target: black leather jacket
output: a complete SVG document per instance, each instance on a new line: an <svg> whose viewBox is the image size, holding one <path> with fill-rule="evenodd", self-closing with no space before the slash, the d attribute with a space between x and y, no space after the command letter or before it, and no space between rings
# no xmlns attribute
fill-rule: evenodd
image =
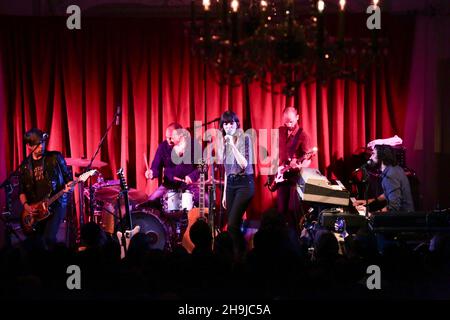
<svg viewBox="0 0 450 320"><path fill-rule="evenodd" d="M72 180L72 174L67 165L61 153L56 151L46 151L43 157L44 167L44 177L48 184L51 191L50 196L64 189L66 183ZM38 199L35 192L33 174L32 170L31 157L28 161L24 162L19 169L19 194L25 194L29 203L37 202L44 199ZM64 205L67 201L67 193L59 198L58 202Z"/></svg>

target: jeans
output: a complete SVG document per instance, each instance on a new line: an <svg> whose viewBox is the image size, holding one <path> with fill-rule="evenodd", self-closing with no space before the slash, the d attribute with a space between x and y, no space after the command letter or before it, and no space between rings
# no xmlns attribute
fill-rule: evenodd
<svg viewBox="0 0 450 320"><path fill-rule="evenodd" d="M241 231L242 217L255 193L254 175L230 175L227 177L226 194L226 203L228 214L228 231L233 241L234 249L235 253L238 254L242 253L245 249L245 241Z"/></svg>
<svg viewBox="0 0 450 320"><path fill-rule="evenodd" d="M292 182L288 181L283 183L278 186L277 195L277 212L283 216L288 228L289 238L293 246L296 248L299 246L300 226L299 227L300 218L303 214L302 202L298 193L296 189L296 184Z"/></svg>
<svg viewBox="0 0 450 320"><path fill-rule="evenodd" d="M286 182L279 185L277 192L277 201L278 213L283 215L288 226L292 227L296 227L299 222L299 217L302 215L303 211L300 197L296 189L296 185L290 182Z"/></svg>
<svg viewBox="0 0 450 320"><path fill-rule="evenodd" d="M36 226L37 235L43 238L47 246L51 246L57 243L57 235L59 228L65 217L66 213L67 204L56 201L56 202L51 205L50 209L51 215L46 219L38 223Z"/></svg>

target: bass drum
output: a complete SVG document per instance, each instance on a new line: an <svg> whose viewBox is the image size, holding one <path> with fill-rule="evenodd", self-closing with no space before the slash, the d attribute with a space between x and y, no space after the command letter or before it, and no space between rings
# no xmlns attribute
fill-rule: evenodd
<svg viewBox="0 0 450 320"><path fill-rule="evenodd" d="M131 213L131 217L133 226L140 226L140 230L139 232L147 234L150 238L151 244L152 249L170 250L170 236L171 232L169 224L164 220L160 218L159 211L155 210L150 210L146 211L135 211Z"/></svg>

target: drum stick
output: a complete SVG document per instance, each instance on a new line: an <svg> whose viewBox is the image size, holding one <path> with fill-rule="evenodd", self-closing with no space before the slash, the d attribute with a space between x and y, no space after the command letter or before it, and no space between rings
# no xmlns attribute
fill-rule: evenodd
<svg viewBox="0 0 450 320"><path fill-rule="evenodd" d="M143 157L144 155L144 160L146 168L146 170L149 170L148 162L146 154L144 152Z"/></svg>
<svg viewBox="0 0 450 320"><path fill-rule="evenodd" d="M150 179L146 179L146 181L145 192L148 194L152 193L151 192L151 186ZM144 160L147 172L149 169L147 157L145 152L143 155L144 156Z"/></svg>
<svg viewBox="0 0 450 320"><path fill-rule="evenodd" d="M175 182L176 181L184 182L186 181L178 177L174 177Z"/></svg>

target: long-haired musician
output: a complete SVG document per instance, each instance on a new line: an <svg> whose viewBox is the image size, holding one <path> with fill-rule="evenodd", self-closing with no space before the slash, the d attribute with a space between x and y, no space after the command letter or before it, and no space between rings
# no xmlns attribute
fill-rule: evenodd
<svg viewBox="0 0 450 320"><path fill-rule="evenodd" d="M240 121L236 114L232 111L227 111L222 114L220 121L220 126L223 136L223 143L218 155L221 155L225 170L224 189L224 195L222 201L223 207L227 209L228 215L228 230L233 241L235 253L238 257L245 249L245 242L241 230L242 218L255 193L253 162L253 147L250 137L245 135L240 127Z"/></svg>

